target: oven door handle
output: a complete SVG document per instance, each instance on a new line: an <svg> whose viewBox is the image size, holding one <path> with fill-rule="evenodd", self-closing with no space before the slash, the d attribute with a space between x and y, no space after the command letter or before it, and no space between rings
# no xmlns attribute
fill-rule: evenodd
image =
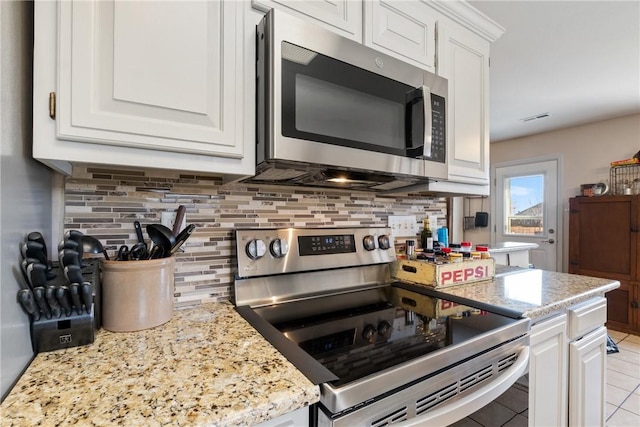
<svg viewBox="0 0 640 427"><path fill-rule="evenodd" d="M394 427L414 427L429 425L449 425L475 412L497 398L508 389L527 371L529 360L529 346L525 346L520 352L516 362L506 370L498 377L469 394L469 395L428 411L424 414L394 425Z"/></svg>

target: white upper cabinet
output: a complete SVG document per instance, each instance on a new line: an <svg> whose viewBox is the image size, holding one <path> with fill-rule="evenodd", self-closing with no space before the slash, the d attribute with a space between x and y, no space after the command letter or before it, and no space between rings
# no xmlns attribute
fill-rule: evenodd
<svg viewBox="0 0 640 427"><path fill-rule="evenodd" d="M363 6L361 1L355 0L312 0L308 1L296 0L252 0L253 7L259 10L267 11L273 8L282 10L307 21L312 22L343 36L358 42L362 42L362 29L363 25L362 14Z"/></svg>
<svg viewBox="0 0 640 427"><path fill-rule="evenodd" d="M364 0L365 25L364 32L364 44L387 54L435 73L436 42L435 33L437 13L420 1L404 1Z"/></svg>
<svg viewBox="0 0 640 427"><path fill-rule="evenodd" d="M448 115L448 140L450 141L448 155L449 181L483 184L489 184L489 56L490 42L452 22L440 21L438 25L438 74L448 79L449 84Z"/></svg>
<svg viewBox="0 0 640 427"><path fill-rule="evenodd" d="M243 3L214 1L153 1L139 2L117 1L36 2L35 22L34 91L34 156L54 166L62 161L176 169L246 175L253 173L255 156L251 136L246 134L245 120L253 114L251 101L254 91L252 77L243 74L246 66L253 72L253 64L246 64ZM56 92L56 121L49 118L44 107L50 92Z"/></svg>

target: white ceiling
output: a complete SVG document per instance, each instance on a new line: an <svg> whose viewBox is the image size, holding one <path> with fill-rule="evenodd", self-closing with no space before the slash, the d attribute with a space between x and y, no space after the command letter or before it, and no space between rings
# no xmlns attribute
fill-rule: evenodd
<svg viewBox="0 0 640 427"><path fill-rule="evenodd" d="M490 124L491 142L505 140L632 114L640 112L640 1L497 1L469 0L470 4L505 28L505 33L491 45L490 95L491 115ZM520 119L549 112L549 117L527 122Z"/></svg>

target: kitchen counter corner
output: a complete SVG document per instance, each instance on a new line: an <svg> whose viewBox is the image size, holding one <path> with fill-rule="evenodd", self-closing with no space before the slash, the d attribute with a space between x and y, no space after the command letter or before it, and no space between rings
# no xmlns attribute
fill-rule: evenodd
<svg viewBox="0 0 640 427"><path fill-rule="evenodd" d="M229 303L212 303L193 308L176 310L169 323L139 332L116 333L100 329L92 345L38 354L1 405L3 425L69 425L78 423L98 425L128 424L136 425L249 426L269 420L319 401L319 387L314 385L242 318Z"/></svg>

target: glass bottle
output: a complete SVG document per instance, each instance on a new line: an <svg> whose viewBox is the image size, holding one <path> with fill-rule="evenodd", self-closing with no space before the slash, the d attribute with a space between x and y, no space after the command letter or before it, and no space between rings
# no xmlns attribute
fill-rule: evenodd
<svg viewBox="0 0 640 427"><path fill-rule="evenodd" d="M432 232L430 228L429 218L424 218L424 227L421 233L421 243L423 250L433 250L433 236Z"/></svg>

